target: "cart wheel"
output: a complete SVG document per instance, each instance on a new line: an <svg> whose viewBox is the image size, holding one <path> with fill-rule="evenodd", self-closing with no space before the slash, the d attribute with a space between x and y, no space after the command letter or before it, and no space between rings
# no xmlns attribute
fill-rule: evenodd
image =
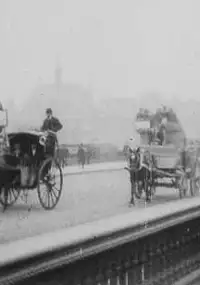
<svg viewBox="0 0 200 285"><path fill-rule="evenodd" d="M9 206L13 205L17 200L20 194L20 189L16 189L13 187L7 188L9 187L3 187L0 191L0 203L4 208L4 210Z"/></svg>
<svg viewBox="0 0 200 285"><path fill-rule="evenodd" d="M38 178L38 186L37 188L39 201L43 208L47 210L51 210L55 208L60 199L62 190L63 182L63 177L61 168L58 162L55 158L51 157L45 160L41 166L39 171Z"/></svg>

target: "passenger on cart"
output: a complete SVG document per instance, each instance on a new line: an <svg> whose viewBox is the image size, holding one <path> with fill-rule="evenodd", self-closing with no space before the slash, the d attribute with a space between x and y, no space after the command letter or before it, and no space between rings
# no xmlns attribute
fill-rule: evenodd
<svg viewBox="0 0 200 285"><path fill-rule="evenodd" d="M165 139L164 134L164 129L162 127L158 130L157 134L157 138L159 142L159 145L163 145Z"/></svg>
<svg viewBox="0 0 200 285"><path fill-rule="evenodd" d="M31 164L31 159L30 155L27 150L24 152L21 147L20 143L15 143L13 147L13 155L19 160L18 163L18 167L19 167L21 171L20 182L21 180L21 185L25 186L29 184L32 176L32 170L30 166Z"/></svg>

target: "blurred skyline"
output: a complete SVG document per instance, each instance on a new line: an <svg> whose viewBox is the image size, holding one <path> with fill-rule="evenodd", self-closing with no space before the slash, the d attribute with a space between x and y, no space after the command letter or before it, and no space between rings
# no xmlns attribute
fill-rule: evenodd
<svg viewBox="0 0 200 285"><path fill-rule="evenodd" d="M111 97L138 97L143 94L156 92L165 98L175 96L181 100L186 100L190 97L199 100L200 88L200 21L199 14L200 2L196 0L120 0L37 0L0 0L0 37L1 41L0 50L0 90L2 99L14 99L19 106L28 97L40 78L45 82L53 82L53 72L58 60L63 68L63 81L68 82L74 82L91 88L96 98Z"/></svg>

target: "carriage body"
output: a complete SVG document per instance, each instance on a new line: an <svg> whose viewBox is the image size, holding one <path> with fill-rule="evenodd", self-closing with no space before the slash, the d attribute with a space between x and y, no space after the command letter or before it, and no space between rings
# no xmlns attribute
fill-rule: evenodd
<svg viewBox="0 0 200 285"><path fill-rule="evenodd" d="M176 170L177 167L184 167L184 165L182 165L182 160L181 158L182 152L175 148L174 146L170 145L171 146L163 145L165 146L159 145L150 145L148 146L144 146L144 149L149 152L149 153L154 159L154 167L161 170L166 171L172 171Z"/></svg>
<svg viewBox="0 0 200 285"><path fill-rule="evenodd" d="M56 140L53 134L34 131L29 131L27 132L16 132L8 133L9 148L7 152L3 151L0 155L0 202L6 207L10 205L11 203L5 195L9 196L11 193L15 193L14 197L18 197L20 192L24 192L30 190L37 189L40 202L45 209L51 209L55 207L59 200L62 188L62 172L55 155L56 151ZM59 187L60 185L58 196L51 206L47 205L46 201L42 197L41 185L46 186L46 191L48 198L53 195L52 188L57 183L55 182L57 175L60 179ZM55 173L51 174L53 166L55 169Z"/></svg>
<svg viewBox="0 0 200 285"><path fill-rule="evenodd" d="M37 186L37 179L40 167L46 158L46 147L45 140L46 142L46 137L44 133L33 131L28 132L18 132L8 133L8 137L10 145L10 158L12 157L10 166L16 167L16 169L20 176L17 180L15 179L21 188L32 189ZM14 156L18 161L17 166L11 164ZM34 178L30 183L29 179L32 174ZM28 168L31 170L29 174L27 170Z"/></svg>

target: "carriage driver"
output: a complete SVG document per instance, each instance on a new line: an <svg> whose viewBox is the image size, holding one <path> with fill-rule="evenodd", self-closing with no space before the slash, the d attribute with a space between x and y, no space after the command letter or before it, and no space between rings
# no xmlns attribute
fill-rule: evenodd
<svg viewBox="0 0 200 285"><path fill-rule="evenodd" d="M48 148L47 153L51 154L50 155L54 152L55 144L57 140L57 138L56 133L61 130L63 126L57 118L53 116L53 113L51 108L47 108L46 111L46 116L47 116L43 123L42 128L41 126L41 131L45 132L46 131L52 131L54 132L54 136L50 135L48 137L48 141L47 146L48 144L47 150Z"/></svg>
<svg viewBox="0 0 200 285"><path fill-rule="evenodd" d="M57 132L61 130L63 126L62 125L59 120L55 117L54 118L52 110L51 108L47 108L46 111L46 116L47 116L43 123L42 128L41 126L41 131L46 131L51 130L49 131Z"/></svg>

